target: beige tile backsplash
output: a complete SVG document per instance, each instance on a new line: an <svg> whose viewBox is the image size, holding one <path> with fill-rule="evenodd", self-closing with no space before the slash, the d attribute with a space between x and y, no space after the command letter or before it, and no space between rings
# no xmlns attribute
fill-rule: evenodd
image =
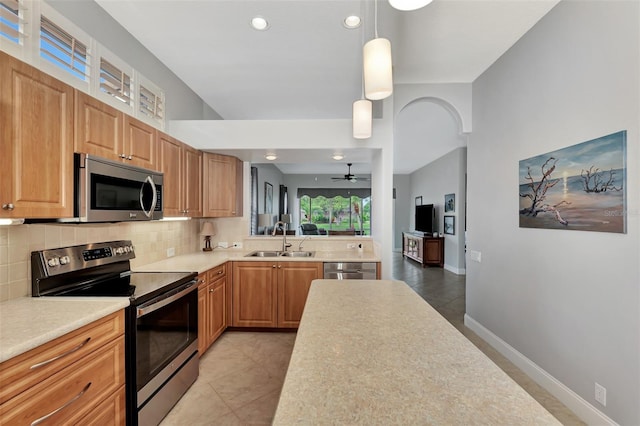
<svg viewBox="0 0 640 426"><path fill-rule="evenodd" d="M119 240L132 240L136 251L136 257L132 262L133 267L165 259L167 249L173 247L176 255L191 253L199 250L201 246L199 231L200 227L200 220L178 222L157 222L73 225L67 224L34 224L0 227L0 301L31 295L30 255L32 251L96 242Z"/></svg>

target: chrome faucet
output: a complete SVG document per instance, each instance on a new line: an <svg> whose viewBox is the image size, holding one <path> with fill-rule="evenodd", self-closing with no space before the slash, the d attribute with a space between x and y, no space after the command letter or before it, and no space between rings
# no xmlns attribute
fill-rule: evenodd
<svg viewBox="0 0 640 426"><path fill-rule="evenodd" d="M303 242L306 241L306 240L312 238L309 236L307 236L303 238L300 242L298 247L298 251L301 251Z"/></svg>
<svg viewBox="0 0 640 426"><path fill-rule="evenodd" d="M287 243L286 238L286 227L287 229L286 223L282 222L283 221L279 221L275 223L274 228L271 236L275 236L278 225L281 225L283 229L283 241L282 250L283 252L287 251L287 247L291 247L291 243Z"/></svg>

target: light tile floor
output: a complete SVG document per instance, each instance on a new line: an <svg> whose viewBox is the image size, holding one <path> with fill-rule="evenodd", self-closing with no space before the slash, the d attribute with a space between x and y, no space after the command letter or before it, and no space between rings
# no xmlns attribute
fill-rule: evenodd
<svg viewBox="0 0 640 426"><path fill-rule="evenodd" d="M163 422L161 426L186 425L266 425L271 423L277 405L295 338L295 332L254 332L234 331L224 333L201 359L199 378ZM585 425L576 416L554 397L534 382L514 365L462 324L465 311L465 277L454 274L441 268L422 268L415 262L403 259L400 254L394 253L392 276L396 279L404 281L458 329L463 334L538 401L564 425Z"/></svg>

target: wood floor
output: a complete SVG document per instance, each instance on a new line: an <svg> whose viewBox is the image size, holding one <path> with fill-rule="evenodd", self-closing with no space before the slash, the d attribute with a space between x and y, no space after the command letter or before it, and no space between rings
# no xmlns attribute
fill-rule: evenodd
<svg viewBox="0 0 640 426"><path fill-rule="evenodd" d="M164 420L162 425L270 425L273 418L295 340L295 333L267 332L236 332L224 333L201 359L200 377L187 393ZM538 401L564 425L584 425L579 419L553 396L530 379L509 361L497 352L463 324L465 309L465 277L457 275L440 268L423 268L415 262L404 259L399 253L394 255L392 275L396 279L404 281L437 310L463 334Z"/></svg>

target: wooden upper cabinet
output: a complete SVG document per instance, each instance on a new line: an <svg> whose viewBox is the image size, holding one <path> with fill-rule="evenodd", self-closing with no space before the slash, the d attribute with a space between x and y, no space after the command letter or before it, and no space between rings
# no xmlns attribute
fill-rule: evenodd
<svg viewBox="0 0 640 426"><path fill-rule="evenodd" d="M157 131L154 127L127 115L124 115L124 154L131 164L137 166L153 170L160 170L157 157Z"/></svg>
<svg viewBox="0 0 640 426"><path fill-rule="evenodd" d="M143 122L125 114L105 103L82 92L75 90L75 135L74 146L75 152L86 153L148 169L159 170L157 130L153 127Z"/></svg>
<svg viewBox="0 0 640 426"><path fill-rule="evenodd" d="M73 217L73 88L0 51L0 217L56 218Z"/></svg>
<svg viewBox="0 0 640 426"><path fill-rule="evenodd" d="M184 207L188 216L193 217L202 217L203 213L202 174L203 155L202 152L191 147L183 144L182 154L183 174L183 191Z"/></svg>
<svg viewBox="0 0 640 426"><path fill-rule="evenodd" d="M74 148L75 152L85 153L113 160L122 160L124 155L123 136L123 129L124 113L82 92L75 90L75 131Z"/></svg>
<svg viewBox="0 0 640 426"><path fill-rule="evenodd" d="M158 132L159 148L159 166L164 175L163 183L164 203L163 207L165 216L175 216L202 217L202 153L195 149L162 132Z"/></svg>
<svg viewBox="0 0 640 426"><path fill-rule="evenodd" d="M242 162L234 157L217 154L208 153L204 153L204 191L204 207L203 216L208 217L225 217L242 216L242 188L243 184L242 173Z"/></svg>
<svg viewBox="0 0 640 426"><path fill-rule="evenodd" d="M159 159L160 171L164 173L163 180L163 214L166 216L175 216L182 215L183 210L182 195L182 187L181 183L183 173L182 168L181 155L182 143L168 135L159 132Z"/></svg>

